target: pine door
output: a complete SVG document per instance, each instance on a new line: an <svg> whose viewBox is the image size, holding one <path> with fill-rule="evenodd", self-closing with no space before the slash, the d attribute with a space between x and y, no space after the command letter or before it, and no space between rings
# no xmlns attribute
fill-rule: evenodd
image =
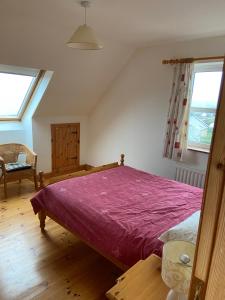
<svg viewBox="0 0 225 300"><path fill-rule="evenodd" d="M73 170L79 166L79 160L80 160L79 156L80 150L80 123L67 123L63 124L51 124L52 148L52 172L59 173Z"/></svg>
<svg viewBox="0 0 225 300"><path fill-rule="evenodd" d="M189 300L225 300L225 85L224 70L223 72L219 103L210 156L208 165L201 218L197 245L195 262L193 270L193 275L190 292Z"/></svg>

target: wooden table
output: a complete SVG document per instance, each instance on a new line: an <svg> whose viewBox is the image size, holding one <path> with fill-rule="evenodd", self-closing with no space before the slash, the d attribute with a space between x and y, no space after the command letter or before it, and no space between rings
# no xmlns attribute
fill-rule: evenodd
<svg viewBox="0 0 225 300"><path fill-rule="evenodd" d="M162 280L161 275L161 260L157 255L152 255L145 260L141 260L137 263L124 274L118 278L116 285L109 290L106 294L107 298L111 300L165 300L169 290Z"/></svg>

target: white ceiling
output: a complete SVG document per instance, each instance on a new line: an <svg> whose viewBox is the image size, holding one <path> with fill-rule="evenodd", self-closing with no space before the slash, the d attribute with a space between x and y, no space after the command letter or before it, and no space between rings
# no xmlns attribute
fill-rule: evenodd
<svg viewBox="0 0 225 300"><path fill-rule="evenodd" d="M110 85L136 48L169 41L181 40L225 34L225 0L219 0L115 0L92 0L93 4L88 11L88 23L93 26L105 45L105 49L97 52L84 52L66 47L65 44L77 26L83 22L83 9L77 4L77 0L0 0L0 63L36 67L55 71L54 76L46 94L38 110L38 114L87 114L93 107Z"/></svg>
<svg viewBox="0 0 225 300"><path fill-rule="evenodd" d="M225 19L224 15L225 9L225 0L133 0L93 0L93 5L89 12L90 17L90 21L104 38L127 43L138 47L166 41L173 41L205 37L209 37L217 35L225 35ZM75 1L69 0L73 3Z"/></svg>

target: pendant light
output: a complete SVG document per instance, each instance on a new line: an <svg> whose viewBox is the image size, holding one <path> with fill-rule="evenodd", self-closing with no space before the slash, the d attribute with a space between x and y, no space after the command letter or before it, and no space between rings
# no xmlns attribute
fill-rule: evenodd
<svg viewBox="0 0 225 300"><path fill-rule="evenodd" d="M87 25L86 20L86 10L90 5L90 1L88 0L87 1L81 0L80 5L84 8L85 12L85 22L83 25L79 26L70 39L67 43L67 46L78 49L85 50L98 50L103 48L103 44L96 38L94 31L91 27Z"/></svg>

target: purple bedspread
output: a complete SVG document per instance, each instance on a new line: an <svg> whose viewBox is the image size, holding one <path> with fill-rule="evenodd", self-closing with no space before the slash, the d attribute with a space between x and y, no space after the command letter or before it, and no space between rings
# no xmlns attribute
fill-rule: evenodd
<svg viewBox="0 0 225 300"><path fill-rule="evenodd" d="M150 174L128 167L120 166L122 167L115 168L81 177L69 179L48 186L39 192L31 201L35 214L43 208L53 215L73 232L79 234L82 239L93 245L104 254L115 258L129 266L153 253L160 255L162 244L158 239L161 233L184 220L196 211L200 209L202 197L202 190L194 187L171 180Z"/></svg>

